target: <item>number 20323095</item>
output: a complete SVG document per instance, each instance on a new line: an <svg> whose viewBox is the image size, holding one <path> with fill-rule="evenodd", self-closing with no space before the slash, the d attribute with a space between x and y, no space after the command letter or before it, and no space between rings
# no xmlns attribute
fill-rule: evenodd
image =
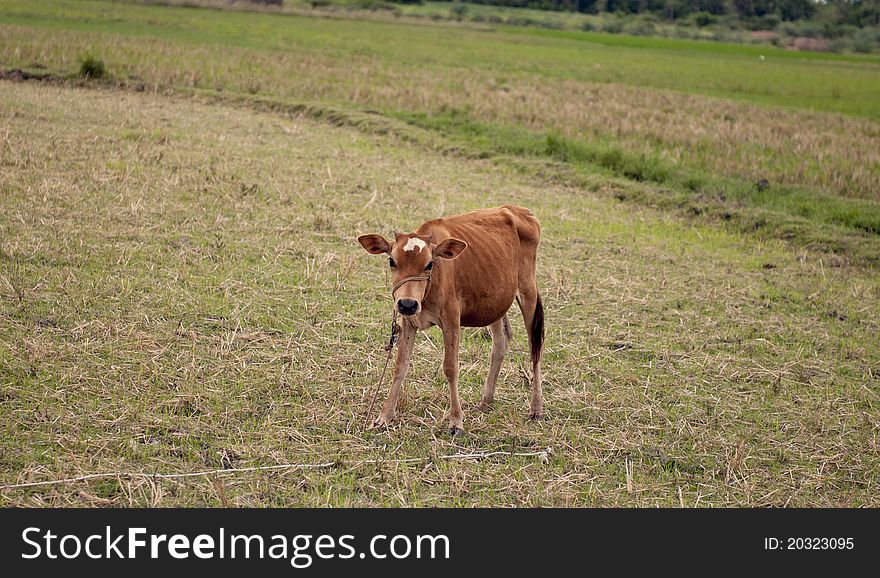
<svg viewBox="0 0 880 578"><path fill-rule="evenodd" d="M835 537L830 538L826 537L821 538L817 537L804 538L800 537L794 538L782 538L766 537L764 540L764 550L853 550L855 546L853 538Z"/></svg>

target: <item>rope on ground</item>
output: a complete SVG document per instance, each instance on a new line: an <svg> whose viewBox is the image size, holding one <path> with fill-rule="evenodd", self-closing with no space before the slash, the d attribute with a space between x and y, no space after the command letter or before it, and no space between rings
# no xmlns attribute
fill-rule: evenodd
<svg viewBox="0 0 880 578"><path fill-rule="evenodd" d="M296 463L238 468L218 469L184 473L174 473L116 472L95 473L74 477L16 484L0 485L0 490L53 485L78 482L92 479L121 478L174 479L233 474L247 472L299 469L321 469L330 468L338 465L355 466L384 463L399 464L431 461L436 458L427 456L417 458L389 459L380 458L352 461L338 460L320 463ZM472 459L476 460L498 456L521 457L538 457L544 464L548 461L553 449L549 447L543 450L530 452L516 452L500 451L465 453L439 456L435 459L463 460Z"/></svg>

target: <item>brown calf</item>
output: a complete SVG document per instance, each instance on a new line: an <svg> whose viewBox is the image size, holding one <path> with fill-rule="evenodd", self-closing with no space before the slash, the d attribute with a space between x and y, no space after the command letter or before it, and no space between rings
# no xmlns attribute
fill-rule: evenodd
<svg viewBox="0 0 880 578"><path fill-rule="evenodd" d="M393 286L392 293L397 311L402 314L397 358L389 395L373 425L384 426L394 421L401 385L409 369L416 331L438 325L442 331L444 343L444 372L450 388L449 432L455 436L462 432L463 416L458 391L460 327L488 327L492 338L490 365L479 408L486 410L493 401L496 383L511 334L507 312L515 299L521 310L528 334L533 372L531 387L530 419L540 419L543 415L540 366L544 337L544 316L535 276L536 257L541 225L530 210L512 205L505 206L427 221L412 234L397 234L393 243L376 234L359 236L358 241L371 254L389 254Z"/></svg>

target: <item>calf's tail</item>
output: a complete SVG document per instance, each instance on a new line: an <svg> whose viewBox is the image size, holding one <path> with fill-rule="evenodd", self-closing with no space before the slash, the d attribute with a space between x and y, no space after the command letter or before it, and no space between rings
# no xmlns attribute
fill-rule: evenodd
<svg viewBox="0 0 880 578"><path fill-rule="evenodd" d="M535 310L531 325L529 329L530 333L531 357L533 362L537 362L540 358L542 352L545 334L544 323L544 311L540 295L537 295Z"/></svg>

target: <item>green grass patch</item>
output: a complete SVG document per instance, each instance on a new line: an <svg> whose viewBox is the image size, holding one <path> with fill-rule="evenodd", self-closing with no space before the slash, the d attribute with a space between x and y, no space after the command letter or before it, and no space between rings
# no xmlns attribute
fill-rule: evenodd
<svg viewBox="0 0 880 578"><path fill-rule="evenodd" d="M876 55L847 54L813 51L793 51L766 44L759 45L702 40L663 38L622 34L607 34L585 31L577 31L530 28L525 30L502 28L505 32L579 41L619 47L644 49L649 51L680 52L698 52L718 57L723 56L751 56L756 58L762 55L766 58L780 59L834 61L848 62L860 64L871 63L880 65L880 56Z"/></svg>
<svg viewBox="0 0 880 578"><path fill-rule="evenodd" d="M106 71L104 61L92 55L85 55L80 61L79 72L79 76L86 78L91 78L98 79L103 77Z"/></svg>

